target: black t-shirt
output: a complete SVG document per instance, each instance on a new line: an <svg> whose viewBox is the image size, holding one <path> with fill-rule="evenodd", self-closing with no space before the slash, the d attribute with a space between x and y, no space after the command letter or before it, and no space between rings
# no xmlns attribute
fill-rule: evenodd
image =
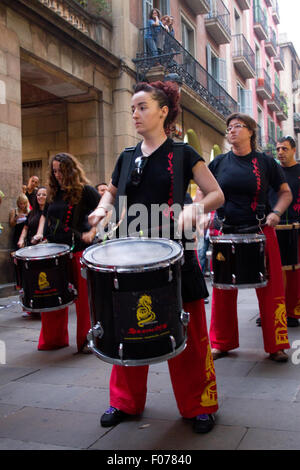
<svg viewBox="0 0 300 470"><path fill-rule="evenodd" d="M30 194L27 190L25 194L26 195L29 201L31 208L35 207L34 206L34 202L36 198L37 190L35 190L37 189L33 190Z"/></svg>
<svg viewBox="0 0 300 470"><path fill-rule="evenodd" d="M140 184L138 186L134 186L131 181L131 175L135 165L133 158L128 173L128 178L126 186L127 206L134 211L134 204L142 204L147 208L148 218L143 226L142 222L137 225L131 223L138 217L138 212L131 214L130 209L127 218L127 223L130 233L130 224L136 228L135 232L141 230L145 236L150 235L150 227L155 230L159 226L164 226L170 223L170 212L167 210L162 211L158 220L151 216L151 207L164 204L170 207L174 203L173 194L173 154L172 139L167 138L165 142L149 156L143 171ZM193 177L193 167L199 161L205 161L191 146L185 145L183 155L183 187L186 192L190 181ZM120 173L124 158L131 158L124 151L119 157L112 175L112 184L117 188L119 184ZM140 148L142 143L139 143L137 149L137 155L142 155Z"/></svg>
<svg viewBox="0 0 300 470"><path fill-rule="evenodd" d="M75 246L74 251L80 251L87 246L81 239L81 233L90 231L91 227L88 223L88 216L97 206L100 199L100 196L96 189L89 185L85 185L83 189L81 201L76 205L69 204L64 198L64 192L60 188L57 192L53 202L49 204L44 233L48 241L54 243L63 243L72 246L74 237Z"/></svg>
<svg viewBox="0 0 300 470"><path fill-rule="evenodd" d="M293 198L292 202L289 207L287 211L281 216L281 223L285 224L292 222L300 222L300 164L297 164L291 167L281 167L284 174L287 182L292 192ZM278 198L277 194L271 189L269 194L271 206L273 207L276 205Z"/></svg>
<svg viewBox="0 0 300 470"><path fill-rule="evenodd" d="M144 236L156 236L157 230L157 226L169 226L169 239L174 237L173 228L172 213L166 209L174 204L174 190L173 145L172 139L168 138L158 149L149 156L143 171L141 180L138 186L133 185L131 179L131 175L135 165L133 158L129 169L126 187L127 205L128 210L127 217L127 225L128 235L135 235L141 229ZM196 257L194 251L185 251L185 262L182 268L182 297L185 302L193 301L208 296L208 294L203 276ZM193 178L193 168L196 163L205 160L190 146L185 144L183 154L183 187L186 193L190 180ZM119 157L112 175L112 184L116 187L118 187L123 162L125 158L130 158L127 152L123 152ZM135 213L130 214L135 204L143 204L147 209L148 218L145 221L139 217L139 213ZM154 220L151 216L151 209L156 205L161 206L164 203L166 211L160 211L160 218ZM135 155L139 156L142 155L141 148L141 143L139 143L136 150ZM132 224L137 217L140 223L138 224ZM164 236L164 232L159 229L159 236ZM134 233L131 233L130 226L134 226ZM122 232L124 235L124 226Z"/></svg>
<svg viewBox="0 0 300 470"><path fill-rule="evenodd" d="M271 209L268 198L268 191L271 186L275 192L278 192L282 183L286 181L283 173L281 169L274 159L263 153L253 152L245 156L237 156L231 151L226 154L222 154L218 156L209 164L209 168L217 180L225 196L224 212L226 224L235 226L242 225L252 226L257 224L256 214L258 204L265 204L265 216L271 211ZM219 215L221 211L217 211Z"/></svg>
<svg viewBox="0 0 300 470"><path fill-rule="evenodd" d="M46 204L44 210L40 210L39 207L35 212L31 211L27 217L25 224L28 227L27 236L26 242L27 246L31 245L31 240L33 237L37 232L40 220L40 218L43 214L46 218L48 209L48 204Z"/></svg>

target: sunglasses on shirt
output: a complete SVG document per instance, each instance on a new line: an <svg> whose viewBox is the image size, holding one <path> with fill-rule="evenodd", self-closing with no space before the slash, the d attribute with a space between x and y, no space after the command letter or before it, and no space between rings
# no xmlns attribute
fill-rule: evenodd
<svg viewBox="0 0 300 470"><path fill-rule="evenodd" d="M138 156L135 160L135 165L132 171L131 176L131 182L134 186L138 186L140 184L143 172L145 167L148 160L148 157L146 157L142 155L143 156Z"/></svg>

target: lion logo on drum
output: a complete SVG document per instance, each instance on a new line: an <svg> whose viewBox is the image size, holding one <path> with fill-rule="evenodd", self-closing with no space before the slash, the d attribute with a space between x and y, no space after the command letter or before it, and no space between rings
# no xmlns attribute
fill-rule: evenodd
<svg viewBox="0 0 300 470"><path fill-rule="evenodd" d="M150 296L148 295L142 295L139 299L139 301L137 309L137 313L138 327L142 327L146 324L152 323L156 320L156 316L154 312L152 310L152 300Z"/></svg>
<svg viewBox="0 0 300 470"><path fill-rule="evenodd" d="M47 279L47 274L44 272L40 272L38 280L39 289L42 290L46 289L50 287L50 285Z"/></svg>

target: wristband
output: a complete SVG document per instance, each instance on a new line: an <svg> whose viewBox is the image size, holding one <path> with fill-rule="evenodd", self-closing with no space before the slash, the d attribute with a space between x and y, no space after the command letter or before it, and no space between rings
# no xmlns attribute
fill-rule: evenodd
<svg viewBox="0 0 300 470"><path fill-rule="evenodd" d="M272 210L272 212L279 216L280 218L282 214L281 213L279 210Z"/></svg>

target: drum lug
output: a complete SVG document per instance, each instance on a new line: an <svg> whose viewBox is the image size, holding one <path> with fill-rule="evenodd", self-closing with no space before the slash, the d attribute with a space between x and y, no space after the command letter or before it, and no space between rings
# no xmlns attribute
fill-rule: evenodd
<svg viewBox="0 0 300 470"><path fill-rule="evenodd" d="M102 326L100 322L98 321L94 327L92 329L92 333L94 337L101 339L103 337L104 333L103 327Z"/></svg>
<svg viewBox="0 0 300 470"><path fill-rule="evenodd" d="M232 254L235 254L236 248L235 250L235 246L236 245L232 244Z"/></svg>
<svg viewBox="0 0 300 470"><path fill-rule="evenodd" d="M81 274L82 278L87 279L87 272L86 268L81 268Z"/></svg>
<svg viewBox="0 0 300 470"><path fill-rule="evenodd" d="M119 351L119 356L122 362L123 358L123 343L120 343L119 346L118 353Z"/></svg>
<svg viewBox="0 0 300 470"><path fill-rule="evenodd" d="M168 280L170 283L173 279L173 275L171 266L169 266L169 275Z"/></svg>
<svg viewBox="0 0 300 470"><path fill-rule="evenodd" d="M115 274L114 281L113 280L114 283L114 287L117 291L119 288L119 282Z"/></svg>
<svg viewBox="0 0 300 470"><path fill-rule="evenodd" d="M33 299L31 299L30 302L30 308L33 308Z"/></svg>
<svg viewBox="0 0 300 470"><path fill-rule="evenodd" d="M28 263L26 261L24 265L27 270L28 270Z"/></svg>
<svg viewBox="0 0 300 470"><path fill-rule="evenodd" d="M234 274L232 274L232 284L235 285L236 283L236 275Z"/></svg>
<svg viewBox="0 0 300 470"><path fill-rule="evenodd" d="M60 296L59 295L58 300L60 305L62 305L62 300Z"/></svg>
<svg viewBox="0 0 300 470"><path fill-rule="evenodd" d="M186 312L183 310L182 309L180 318L182 323L186 328L189 322L190 316L189 312Z"/></svg>
<svg viewBox="0 0 300 470"><path fill-rule="evenodd" d="M262 283L264 280L264 276L260 271L259 276Z"/></svg>
<svg viewBox="0 0 300 470"><path fill-rule="evenodd" d="M176 349L176 343L175 339L171 334L169 337L171 342L172 348L172 352L174 353Z"/></svg>
<svg viewBox="0 0 300 470"><path fill-rule="evenodd" d="M57 265L58 267L59 262L57 257L55 260L56 267Z"/></svg>

